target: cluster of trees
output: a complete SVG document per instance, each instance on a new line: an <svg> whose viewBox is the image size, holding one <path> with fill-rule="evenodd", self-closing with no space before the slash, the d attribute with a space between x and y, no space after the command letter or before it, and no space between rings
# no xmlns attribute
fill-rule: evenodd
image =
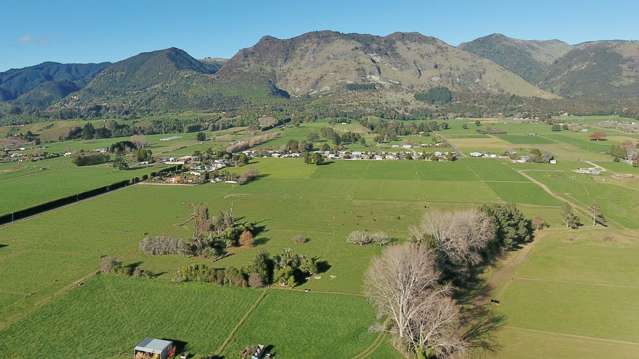
<svg viewBox="0 0 639 359"><path fill-rule="evenodd" d="M376 232L360 231L354 231L349 234L347 238L347 242L353 244L362 246L367 245L376 245L383 246L388 244L392 242L392 237L386 233L381 231Z"/></svg>
<svg viewBox="0 0 639 359"><path fill-rule="evenodd" d="M293 152L302 152L313 151L314 149L313 144L312 142L302 141L292 139L287 142L283 149L284 151Z"/></svg>
<svg viewBox="0 0 639 359"><path fill-rule="evenodd" d="M152 151L149 149L142 148L138 148L135 155L138 162L151 162L153 159L152 155L153 155Z"/></svg>
<svg viewBox="0 0 639 359"><path fill-rule="evenodd" d="M304 161L306 164L319 165L323 164L324 162L324 158L320 153L314 152L304 152Z"/></svg>
<svg viewBox="0 0 639 359"><path fill-rule="evenodd" d="M432 250L438 270L443 274L441 278L461 285L473 275L476 267L494 253L497 248L501 247L496 243L496 223L488 214L476 209L451 212L442 211L430 212L425 214L420 224L410 228L410 236L412 241L423 245Z"/></svg>
<svg viewBox="0 0 639 359"><path fill-rule="evenodd" d="M516 248L520 244L532 240L533 232L532 223L513 205L490 205L474 209L451 212L437 211L426 213L419 224L409 228L411 242L389 247L378 257L374 259L365 275L365 287L367 296L376 308L380 317L389 320L396 346L405 353L422 358L443 358L466 350L470 346L469 337L465 335L460 314L462 307L454 300L454 294L475 283L483 267L491 262L505 250Z"/></svg>
<svg viewBox="0 0 639 359"><path fill-rule="evenodd" d="M479 120L475 120L474 123L476 127L482 126L481 125L481 121ZM469 129L469 127L468 123L463 123L462 128L465 129Z"/></svg>
<svg viewBox="0 0 639 359"><path fill-rule="evenodd" d="M197 150L193 152L193 156L201 159L202 161L222 159L236 167L241 167L246 165L250 163L250 158L244 153L240 152L232 153L218 150L214 150L209 147L206 151L202 152L202 151Z"/></svg>
<svg viewBox="0 0 639 359"><path fill-rule="evenodd" d="M124 140L126 141L121 141L114 143L109 147L108 151L111 153L122 154L131 152L138 149L138 145L131 141L130 141Z"/></svg>
<svg viewBox="0 0 639 359"><path fill-rule="evenodd" d="M87 122L84 126L80 127L79 126L73 127L66 134L63 139L67 140L78 139L84 139L84 140L105 138L131 136L136 133L136 130L128 124L121 124L113 120L109 120L101 127L96 128L91 122Z"/></svg>
<svg viewBox="0 0 639 359"><path fill-rule="evenodd" d="M12 126L6 134L7 139L8 138L13 137L17 137L27 142L32 142L36 145L40 145L41 141L39 137L41 135L37 134L36 134L29 130L28 129L26 133L20 132L19 132L17 128L13 127Z"/></svg>
<svg viewBox="0 0 639 359"><path fill-rule="evenodd" d="M156 119L149 122L137 123L132 121L128 123L123 123L113 120L106 120L103 126L99 127L94 126L90 121L83 126L72 127L62 139L68 140L75 139L93 139L119 137L125 137L135 135L145 135L166 133L189 132L196 132L206 130L221 130L236 126L240 126L248 124L244 121L237 122L230 119L217 118L213 119L174 119Z"/></svg>
<svg viewBox="0 0 639 359"><path fill-rule="evenodd" d="M174 238L173 237L160 235L161 236L146 236L139 244L140 250L146 255L152 255L156 256L161 255L188 255L192 254L192 249L190 243L182 239Z"/></svg>
<svg viewBox="0 0 639 359"><path fill-rule="evenodd" d="M450 284L440 284L440 274L436 268L434 253L424 245L412 243L388 247L382 252L381 256L374 258L365 275L365 289L368 299L377 308L378 316L389 320L394 337L394 346L411 357L424 358L441 358L467 350L468 344L459 333L460 327L460 308L451 297L452 289Z"/></svg>
<svg viewBox="0 0 639 359"><path fill-rule="evenodd" d="M477 128L476 131L478 133L483 134L498 135L502 134L507 134L507 131L495 127L489 126L487 127L481 128Z"/></svg>
<svg viewBox="0 0 639 359"><path fill-rule="evenodd" d="M540 149L534 148L530 150L529 155L529 159L531 162L538 163L547 163L551 160L554 159L554 154L551 153L547 151L541 151Z"/></svg>
<svg viewBox="0 0 639 359"><path fill-rule="evenodd" d="M249 139L240 141L232 144L226 147L225 151L229 153L233 153L243 151L250 148L269 141L274 139L280 136L280 132L270 132L250 137Z"/></svg>
<svg viewBox="0 0 639 359"><path fill-rule="evenodd" d="M194 119L195 120L171 119L156 119L149 122L137 123L133 121L126 123L119 122L114 120L106 120L101 127L95 127L92 122L88 122L82 126L76 126L71 128L65 136L61 136L59 140L86 139L84 140L117 137L125 137L135 135L145 135L166 133L187 132L195 132L205 130L220 130L232 127L236 124L231 121L223 121L219 118L218 121Z"/></svg>
<svg viewBox="0 0 639 359"><path fill-rule="evenodd" d="M568 130L569 128L567 124L561 124L555 123L551 125L551 130L555 132L559 132L561 131Z"/></svg>
<svg viewBox="0 0 639 359"><path fill-rule="evenodd" d="M398 136L403 136L423 134L427 135L432 132L435 131L445 130L449 128L449 124L446 122L428 121L405 121L373 120L366 118L362 118L360 121L361 124L377 135L375 141L378 142L385 142L397 140Z"/></svg>
<svg viewBox="0 0 639 359"><path fill-rule="evenodd" d="M564 203L562 207L562 220L568 229L577 229L583 225L583 224L580 218L574 211L572 206L568 203ZM607 220L599 204L595 202L596 203L592 203L588 209L592 222L592 226L598 226L596 225L607 226Z"/></svg>
<svg viewBox="0 0 639 359"><path fill-rule="evenodd" d="M574 212L572 206L566 203L562 206L562 220L566 226L566 227L571 229L575 229L579 228L582 224L580 219Z"/></svg>
<svg viewBox="0 0 639 359"><path fill-rule="evenodd" d="M243 185L248 183L258 178L259 176L259 171L253 168L251 168L246 171L238 176L237 179L238 184Z"/></svg>
<svg viewBox="0 0 639 359"><path fill-rule="evenodd" d="M359 142L365 144L365 141L362 136L358 133L348 131L341 134L337 132L331 127L324 127L320 129L320 135L328 141L336 145L348 144L355 143Z"/></svg>
<svg viewBox="0 0 639 359"><path fill-rule="evenodd" d="M233 215L232 210L220 211L217 216L210 216L208 208L203 205L194 205L191 219L193 223L193 237L189 240L177 239L166 236L146 236L139 244L140 251L148 255L182 255L220 258L227 255L226 250L230 247L244 246L249 247L254 245L253 237L258 230L254 224L240 221Z"/></svg>
<svg viewBox="0 0 639 359"><path fill-rule="evenodd" d="M154 275L154 273L145 270L140 267L139 264L135 263L128 265L124 265L121 261L114 257L108 256L103 256L100 258L99 269L100 273L106 274L107 273L111 273L121 275L136 277L143 277L152 278Z"/></svg>
<svg viewBox="0 0 639 359"><path fill-rule="evenodd" d="M376 89L376 85L373 83L349 83L344 86L346 90L351 91L373 91Z"/></svg>
<svg viewBox="0 0 639 359"><path fill-rule="evenodd" d="M446 87L440 87L442 86L432 88L427 91L423 92L419 92L414 95L416 100L426 102L435 105L441 105L450 103L453 99L453 95L451 91Z"/></svg>
<svg viewBox="0 0 639 359"><path fill-rule="evenodd" d="M187 265L178 270L173 279L177 282L196 281L214 283L222 285L241 287L252 287L259 288L274 284L289 287L294 287L305 282L308 277L320 272L325 268L325 263L320 261L317 257L310 257L297 254L290 249L286 249L277 255L273 256L266 252L260 252L249 265L241 268L229 267L224 269L218 268L211 268L205 265Z"/></svg>
<svg viewBox="0 0 639 359"><path fill-rule="evenodd" d="M262 116L257 119L257 126L258 124L260 130L265 131L269 129L273 128L277 126L282 125L291 121L291 117L287 117L280 119L278 119L272 116Z"/></svg>
<svg viewBox="0 0 639 359"><path fill-rule="evenodd" d="M634 167L639 167L639 143L635 144L629 141L627 141L621 144L613 144L610 149L609 152L616 162L618 162L622 160L631 161Z"/></svg>
<svg viewBox="0 0 639 359"><path fill-rule="evenodd" d="M135 152L134 157L137 162L153 162L152 150L144 148L145 144L143 138L137 137L139 138L131 138L135 141L120 141L113 144L109 147L108 152L115 153L116 156L113 162L113 167L123 170L128 169L129 165L125 156L129 153Z"/></svg>
<svg viewBox="0 0 639 359"><path fill-rule="evenodd" d="M105 153L99 153L79 151L73 155L72 160L73 163L78 166L87 166L99 164L106 163L110 161L110 155Z"/></svg>
<svg viewBox="0 0 639 359"><path fill-rule="evenodd" d="M534 233L534 229L532 225L532 221L526 217L524 213L513 204L497 204L493 205L483 205L479 210L492 218L496 227L496 241L497 251L492 252L498 254L502 248L511 250L519 248L520 246L533 240Z"/></svg>

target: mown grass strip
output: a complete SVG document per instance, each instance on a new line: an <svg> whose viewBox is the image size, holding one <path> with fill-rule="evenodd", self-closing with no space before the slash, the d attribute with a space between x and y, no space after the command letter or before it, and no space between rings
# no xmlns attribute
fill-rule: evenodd
<svg viewBox="0 0 639 359"><path fill-rule="evenodd" d="M252 313L259 305L268 294L268 289L265 289L260 296L256 301L247 311L244 315L233 328L228 336L220 346L216 352L221 355L234 337L237 332Z"/></svg>

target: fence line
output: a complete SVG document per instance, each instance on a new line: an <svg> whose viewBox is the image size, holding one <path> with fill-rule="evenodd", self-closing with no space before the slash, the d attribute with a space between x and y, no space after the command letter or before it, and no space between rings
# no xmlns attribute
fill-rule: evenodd
<svg viewBox="0 0 639 359"><path fill-rule="evenodd" d="M177 165L159 170L155 172L151 172L149 176L145 175L142 178L136 177L126 180L119 181L108 185L82 192L40 204L24 209L5 214L0 216L0 225L11 223L18 220L26 218L51 210L86 199L93 197L135 184L150 177L154 177L165 173L178 171L182 169L182 165Z"/></svg>

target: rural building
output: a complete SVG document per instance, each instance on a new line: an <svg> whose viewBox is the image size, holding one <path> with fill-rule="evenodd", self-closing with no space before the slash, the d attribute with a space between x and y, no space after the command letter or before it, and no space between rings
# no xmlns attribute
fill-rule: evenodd
<svg viewBox="0 0 639 359"><path fill-rule="evenodd" d="M603 169L595 167L592 167L588 168L579 168L573 171L580 174L584 174L597 175L601 174L602 170Z"/></svg>
<svg viewBox="0 0 639 359"><path fill-rule="evenodd" d="M151 338L144 338L134 349L134 359L166 359L175 355L175 347L171 341Z"/></svg>

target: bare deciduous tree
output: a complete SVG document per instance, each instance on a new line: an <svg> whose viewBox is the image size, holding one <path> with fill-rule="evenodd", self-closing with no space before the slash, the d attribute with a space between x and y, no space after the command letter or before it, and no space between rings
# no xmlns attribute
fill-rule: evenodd
<svg viewBox="0 0 639 359"><path fill-rule="evenodd" d="M373 233L366 231L354 231L349 234L346 242L362 246L372 244L383 246L388 244L393 240L390 236L384 232L373 232Z"/></svg>
<svg viewBox="0 0 639 359"><path fill-rule="evenodd" d="M439 285L440 274L435 268L435 257L426 246L412 243L388 247L381 255L373 260L365 276L366 295L375 306L380 317L386 317L391 320L395 332L400 342L413 352L429 355L438 355L443 356L465 350L465 342L457 335L459 327L458 310L450 295L450 287Z"/></svg>
<svg viewBox="0 0 639 359"><path fill-rule="evenodd" d="M135 144L138 149L146 147L147 143L145 136L141 135L133 135L135 136L131 136L130 141Z"/></svg>
<svg viewBox="0 0 639 359"><path fill-rule="evenodd" d="M432 211L425 214L420 224L409 229L412 240L418 243L424 243L437 250L439 255L444 255L453 265L475 265L481 262L481 253L495 238L495 226L491 218L478 210L465 210L456 212L440 211Z"/></svg>
<svg viewBox="0 0 639 359"><path fill-rule="evenodd" d="M193 213L192 217L194 220L194 238L203 238L207 234L210 229L211 225L208 209L204 204L193 205Z"/></svg>

